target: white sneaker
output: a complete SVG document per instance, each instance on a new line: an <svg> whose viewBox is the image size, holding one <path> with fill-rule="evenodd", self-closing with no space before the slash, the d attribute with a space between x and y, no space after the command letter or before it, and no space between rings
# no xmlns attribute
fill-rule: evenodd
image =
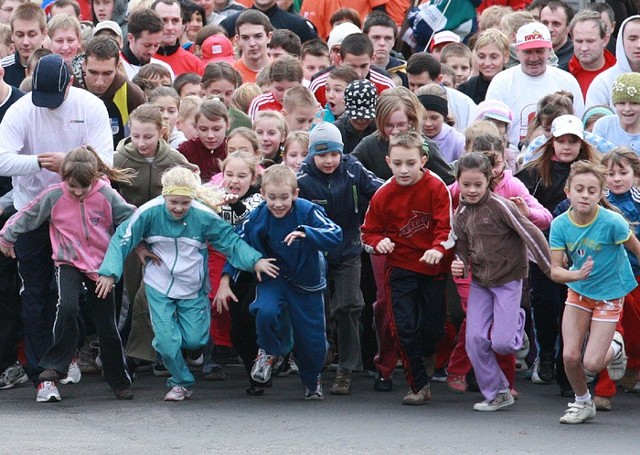
<svg viewBox="0 0 640 455"><path fill-rule="evenodd" d="M576 402L567 404L569 407L559 421L562 424L577 424L592 420L596 414L596 409L592 400L588 402Z"/></svg>
<svg viewBox="0 0 640 455"><path fill-rule="evenodd" d="M61 401L61 397L57 388L55 382L49 381L44 381L38 385L37 390L37 395L36 402L57 402Z"/></svg>
<svg viewBox="0 0 640 455"><path fill-rule="evenodd" d="M192 394L192 391L180 385L176 385L166 394L164 400L167 401L183 401L190 398Z"/></svg>
<svg viewBox="0 0 640 455"><path fill-rule="evenodd" d="M624 375L626 369L627 363L627 358L625 350L625 344L622 335L618 331L614 331L613 341L617 343L621 346L621 349L617 356L613 358L607 367L608 373L611 380L615 382L621 380Z"/></svg>
<svg viewBox="0 0 640 455"><path fill-rule="evenodd" d="M60 380L61 385L62 384L76 383L80 382L82 375L81 371L76 358L74 357L71 362L69 366L68 372L66 378Z"/></svg>

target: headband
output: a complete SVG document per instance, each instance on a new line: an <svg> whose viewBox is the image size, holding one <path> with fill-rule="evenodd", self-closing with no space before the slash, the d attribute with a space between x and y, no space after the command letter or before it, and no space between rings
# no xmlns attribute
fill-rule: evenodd
<svg viewBox="0 0 640 455"><path fill-rule="evenodd" d="M189 197L193 199L196 193L194 189L188 187L182 186L177 186L169 185L163 187L162 192L162 196L169 195L173 195L184 196Z"/></svg>
<svg viewBox="0 0 640 455"><path fill-rule="evenodd" d="M435 95L421 95L417 97L418 99L425 109L438 112L439 113L446 117L448 116L448 104L447 100L439 96Z"/></svg>

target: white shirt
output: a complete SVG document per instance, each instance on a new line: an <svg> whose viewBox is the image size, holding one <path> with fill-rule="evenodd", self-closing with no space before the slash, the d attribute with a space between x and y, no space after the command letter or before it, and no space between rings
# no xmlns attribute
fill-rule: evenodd
<svg viewBox="0 0 640 455"><path fill-rule="evenodd" d="M575 116L582 117L584 109L584 103L581 89L575 77L565 71L547 65L545 72L541 76L533 77L525 74L521 68L521 64L498 73L489 84L486 100L497 100L502 102L512 109L514 116L512 124L508 132L509 143L518 144L526 135L528 125L535 115L538 101L543 97L559 90L563 90L571 92L574 98L573 106Z"/></svg>
<svg viewBox="0 0 640 455"><path fill-rule="evenodd" d="M9 108L0 126L0 176L13 176L14 198L14 207L19 210L30 202L49 185L60 182L60 175L40 168L36 155L44 153L60 152L64 153L84 145L91 145L107 165L113 165L113 142L109 118L105 105L99 98L84 90L71 87L67 97L57 109L40 108L32 104L31 93L22 97Z"/></svg>

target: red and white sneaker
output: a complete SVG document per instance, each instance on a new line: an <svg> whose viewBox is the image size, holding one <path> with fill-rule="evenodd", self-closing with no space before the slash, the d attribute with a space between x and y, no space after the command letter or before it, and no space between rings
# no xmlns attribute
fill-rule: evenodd
<svg viewBox="0 0 640 455"><path fill-rule="evenodd" d="M57 402L61 401L61 397L54 381L45 381L38 384L37 391L37 402Z"/></svg>

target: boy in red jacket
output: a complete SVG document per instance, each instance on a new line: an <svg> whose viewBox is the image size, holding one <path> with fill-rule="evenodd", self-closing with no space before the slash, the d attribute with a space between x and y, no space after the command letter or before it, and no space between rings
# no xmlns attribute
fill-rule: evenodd
<svg viewBox="0 0 640 455"><path fill-rule="evenodd" d="M454 243L451 230L451 200L444 182L425 168L428 158L428 146L417 132L395 134L391 139L386 160L393 173L393 178L380 188L372 198L362 229L362 241L368 249L387 256L386 284L392 301L392 330L398 341L399 352L411 391L403 399L404 405L422 405L431 398L429 374L424 364L436 351L436 345L443 335L446 313L445 293L446 285L446 275L452 259Z"/></svg>

